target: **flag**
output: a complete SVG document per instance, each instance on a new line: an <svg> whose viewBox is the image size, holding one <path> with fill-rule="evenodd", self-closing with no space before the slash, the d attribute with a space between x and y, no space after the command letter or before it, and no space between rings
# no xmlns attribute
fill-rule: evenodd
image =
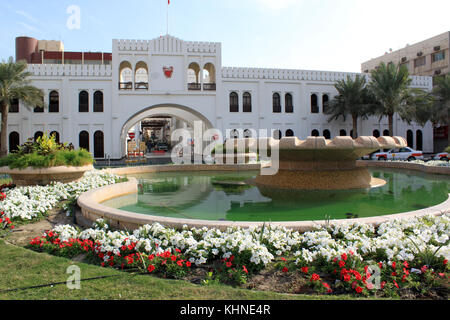
<svg viewBox="0 0 450 320"><path fill-rule="evenodd" d="M168 5L170 5L170 0L168 0Z"/></svg>

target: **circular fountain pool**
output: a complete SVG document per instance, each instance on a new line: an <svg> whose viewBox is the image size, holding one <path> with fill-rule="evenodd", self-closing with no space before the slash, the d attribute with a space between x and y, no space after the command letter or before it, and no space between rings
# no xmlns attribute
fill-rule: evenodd
<svg viewBox="0 0 450 320"><path fill-rule="evenodd" d="M416 171L411 171L375 168L369 170L372 176L386 181L385 185L376 188L352 190L326 191L272 190L269 196L263 194L257 186L252 185L251 181L258 175L258 171L237 172L162 172L134 175L128 175L138 179L139 183L138 192L113 198L103 202L102 205L131 212L154 216L188 219L223 221L273 221L303 221L335 219L360 218L387 215L427 208L441 203L447 200L450 189L450 179L446 176L424 174Z"/></svg>

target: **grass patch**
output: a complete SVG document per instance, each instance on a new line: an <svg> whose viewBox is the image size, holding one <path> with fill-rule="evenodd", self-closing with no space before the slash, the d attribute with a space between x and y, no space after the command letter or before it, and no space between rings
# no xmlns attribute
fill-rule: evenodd
<svg viewBox="0 0 450 320"><path fill-rule="evenodd" d="M187 300L274 300L295 299L302 300L355 299L346 295L340 296L291 295L240 289L218 284L206 286L197 285L184 281L163 279L148 275L133 274L109 268L104 268L42 253L38 253L19 247L8 244L0 239L0 296L0 300L38 300L49 299L53 300L68 299L110 300L117 299L140 300L176 300L180 299ZM67 268L75 264L81 268L81 279L103 276L116 276L114 277L88 281L81 281L81 290L70 290L63 284L39 288L6 292L1 291L8 289L19 288L66 281L70 275L66 273Z"/></svg>

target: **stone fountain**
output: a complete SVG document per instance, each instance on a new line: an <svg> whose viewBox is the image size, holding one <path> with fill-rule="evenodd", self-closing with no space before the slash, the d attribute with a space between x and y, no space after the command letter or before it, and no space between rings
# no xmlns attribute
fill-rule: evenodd
<svg viewBox="0 0 450 320"><path fill-rule="evenodd" d="M267 143L269 150L277 147L279 151L279 171L273 175L258 175L253 181L263 194L267 194L271 189L298 190L336 190L363 189L383 185L385 181L372 177L367 168L357 167L357 160L363 156L379 149L387 149L398 148L407 146L406 140L401 137L361 137L354 139L348 137L338 137L328 140L323 137L309 137L305 140L300 140L296 137L285 137L280 140L267 138ZM256 143L257 139L251 139L245 143L251 146Z"/></svg>

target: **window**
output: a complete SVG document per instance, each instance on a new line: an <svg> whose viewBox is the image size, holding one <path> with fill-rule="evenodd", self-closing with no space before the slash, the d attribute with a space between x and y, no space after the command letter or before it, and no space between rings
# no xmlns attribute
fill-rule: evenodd
<svg viewBox="0 0 450 320"><path fill-rule="evenodd" d="M188 90L201 90L200 77L200 68L198 64L194 62L193 62L189 64L187 72Z"/></svg>
<svg viewBox="0 0 450 320"><path fill-rule="evenodd" d="M293 99L291 94L289 93L288 92L285 96L285 112L288 113L293 113Z"/></svg>
<svg viewBox="0 0 450 320"><path fill-rule="evenodd" d="M18 150L18 146L20 145L20 136L18 132L17 132L14 131L9 134L9 151L10 153Z"/></svg>
<svg viewBox="0 0 450 320"><path fill-rule="evenodd" d="M279 130L274 130L273 133L273 138L279 140L282 138L282 132Z"/></svg>
<svg viewBox="0 0 450 320"><path fill-rule="evenodd" d="M89 96L88 92L83 90L79 94L79 112L89 112Z"/></svg>
<svg viewBox="0 0 450 320"><path fill-rule="evenodd" d="M135 89L142 89L146 90L149 88L148 69L146 62L140 61L136 64L135 69ZM95 109L95 105L94 108L94 112L96 112Z"/></svg>
<svg viewBox="0 0 450 320"><path fill-rule="evenodd" d="M238 95L236 92L232 92L231 94L230 92L230 112L239 112L239 108Z"/></svg>
<svg viewBox="0 0 450 320"><path fill-rule="evenodd" d="M311 113L319 113L318 98L316 94L312 94L311 97Z"/></svg>
<svg viewBox="0 0 450 320"><path fill-rule="evenodd" d="M379 138L380 137L380 133L378 129L377 131L376 128L373 132L373 136L376 138Z"/></svg>
<svg viewBox="0 0 450 320"><path fill-rule="evenodd" d="M211 63L206 63L203 69L203 89L206 90L215 91L216 89L216 83L215 74L216 76L215 66Z"/></svg>
<svg viewBox="0 0 450 320"><path fill-rule="evenodd" d="M94 158L104 158L104 136L102 131L96 131L94 134Z"/></svg>
<svg viewBox="0 0 450 320"><path fill-rule="evenodd" d="M119 70L119 90L131 90L133 87L133 73L131 64L127 61L123 61L120 63Z"/></svg>
<svg viewBox="0 0 450 320"><path fill-rule="evenodd" d="M252 112L252 108L251 95L249 92L245 92L243 95L243 112Z"/></svg>
<svg viewBox="0 0 450 320"><path fill-rule="evenodd" d="M96 112L103 112L103 92L101 91L96 91L94 94L94 107L93 111Z"/></svg>
<svg viewBox="0 0 450 320"><path fill-rule="evenodd" d="M412 148L414 147L414 137L413 132L412 130L408 130L407 133L407 145Z"/></svg>
<svg viewBox="0 0 450 320"><path fill-rule="evenodd" d="M432 63L446 59L445 58L445 52L443 51L435 53L432 54Z"/></svg>
<svg viewBox="0 0 450 320"><path fill-rule="evenodd" d="M79 148L82 148L88 151L89 151L89 133L86 131L81 131L79 134Z"/></svg>
<svg viewBox="0 0 450 320"><path fill-rule="evenodd" d="M421 130L417 130L416 133L416 149L422 151L423 149L423 135Z"/></svg>
<svg viewBox="0 0 450 320"><path fill-rule="evenodd" d="M37 131L36 133L35 131L34 137L34 141L36 142L38 138L38 137L42 137L43 136L43 132L41 131Z"/></svg>
<svg viewBox="0 0 450 320"><path fill-rule="evenodd" d="M10 113L18 113L19 111L19 100L17 99L12 99L10 103L9 112Z"/></svg>
<svg viewBox="0 0 450 320"><path fill-rule="evenodd" d="M42 97L42 106L35 106L34 111L36 113L43 113L44 111L44 106L43 108L44 102Z"/></svg>
<svg viewBox="0 0 450 320"><path fill-rule="evenodd" d="M286 133L285 136L288 137L294 137L294 133L293 130L289 129L285 131L287 132Z"/></svg>
<svg viewBox="0 0 450 320"><path fill-rule="evenodd" d="M281 103L280 94L278 93L274 93L273 96L273 113L281 113Z"/></svg>
<svg viewBox="0 0 450 320"><path fill-rule="evenodd" d="M312 130L311 136L315 137L319 137L319 135L320 135L318 130L314 129L315 130Z"/></svg>
<svg viewBox="0 0 450 320"><path fill-rule="evenodd" d="M322 97L322 103L323 109L323 113L326 113L329 105L329 96L326 94L325 93Z"/></svg>
<svg viewBox="0 0 450 320"><path fill-rule="evenodd" d="M324 139L329 139L331 138L331 134L329 130L327 129L323 131L323 136L326 138Z"/></svg>
<svg viewBox="0 0 450 320"><path fill-rule="evenodd" d="M55 131L51 131L53 132L50 132L50 137L54 135L55 137L55 141L58 143L60 143L60 137L59 132Z"/></svg>
<svg viewBox="0 0 450 320"><path fill-rule="evenodd" d="M426 57L424 56L421 57L414 60L414 67L416 68L422 66L424 66L426 63Z"/></svg>
<svg viewBox="0 0 450 320"><path fill-rule="evenodd" d="M54 113L60 112L59 111L59 95L57 91L51 91L49 95L49 112Z"/></svg>
<svg viewBox="0 0 450 320"><path fill-rule="evenodd" d="M340 136L347 136L346 130L342 129L340 131Z"/></svg>

